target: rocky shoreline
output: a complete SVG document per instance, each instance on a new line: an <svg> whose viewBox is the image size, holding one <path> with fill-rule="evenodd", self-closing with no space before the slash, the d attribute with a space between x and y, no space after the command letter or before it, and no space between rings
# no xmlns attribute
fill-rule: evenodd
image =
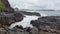
<svg viewBox="0 0 60 34"><path fill-rule="evenodd" d="M45 34L60 34L60 16L45 16L47 17L42 17L37 20L33 21L31 21L31 25L32 23L33 25L34 26L39 30L40 34L43 34L41 33ZM41 32L41 31L42 31L43 32Z"/></svg>
<svg viewBox="0 0 60 34"><path fill-rule="evenodd" d="M39 13L35 13L34 11L33 13L27 12L18 11L20 12L16 11L14 11L13 7L12 9L9 3L8 4L8 0L0 0L4 6L5 7L4 11L0 13L0 34L60 34L60 16L51 16L41 17L37 19L39 20L32 20L31 23L34 27L32 28L27 28L23 29L22 27L18 27L18 26L12 29L8 29L8 28L11 24L15 22L22 21L23 19L24 16L25 18L24 14L28 15L32 15L41 16Z"/></svg>
<svg viewBox="0 0 60 34"><path fill-rule="evenodd" d="M46 17L40 17L40 18L38 18L38 20L32 20L31 23L35 27L31 28L31 30L28 32L27 29L29 30L27 27L26 29L23 30L20 28L19 27L16 27L12 29L8 29L8 26L5 26L5 25L9 25L9 24L16 22L16 21L14 21L16 19L12 20L14 18L14 16L12 16L11 14L8 14L9 16L4 16L5 14L4 15L2 14L3 16L0 15L0 24L3 23L3 26L0 26L0 34L60 34L60 16L46 16ZM6 21L1 21L1 17L3 20L6 20ZM17 19L17 21L21 21L19 19ZM13 17L13 18L10 18L10 17ZM18 18L17 16L16 18ZM8 19L6 19L7 17ZM13 21L12 23L11 21ZM5 19L4 18L5 17ZM7 22L7 21L9 21ZM6 22L4 23L4 22ZM16 13L17 14L17 13ZM3 17L4 16L4 17ZM9 18L8 17L9 17ZM10 20L11 20L11 21ZM10 22L10 23L9 22ZM7 23L7 24L6 24Z"/></svg>

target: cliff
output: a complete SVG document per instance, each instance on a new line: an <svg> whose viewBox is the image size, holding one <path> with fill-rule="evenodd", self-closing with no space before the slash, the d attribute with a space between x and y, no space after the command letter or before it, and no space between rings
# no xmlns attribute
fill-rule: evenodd
<svg viewBox="0 0 60 34"><path fill-rule="evenodd" d="M0 12L6 12L4 11L9 12L14 12L14 9L12 9L8 1L9 0L0 0Z"/></svg>
<svg viewBox="0 0 60 34"><path fill-rule="evenodd" d="M23 15L19 13L14 12L14 10L10 5L8 1L9 0L0 0L0 25L1 27L10 25L11 24L15 22L20 21L23 19ZM18 16L17 17L17 15L18 15Z"/></svg>

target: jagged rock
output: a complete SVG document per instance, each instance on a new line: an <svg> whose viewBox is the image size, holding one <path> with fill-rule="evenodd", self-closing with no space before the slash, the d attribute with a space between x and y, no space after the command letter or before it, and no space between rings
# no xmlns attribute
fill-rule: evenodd
<svg viewBox="0 0 60 34"><path fill-rule="evenodd" d="M0 24L5 25L10 24L8 23L12 24L9 22L14 21L11 19L15 19L14 18L13 14L12 14L0 13Z"/></svg>
<svg viewBox="0 0 60 34"><path fill-rule="evenodd" d="M0 0L0 8L3 8L2 9L2 11L11 13L15 11L14 10L10 5L8 1L9 0ZM1 7L1 6L2 6L2 7Z"/></svg>
<svg viewBox="0 0 60 34"><path fill-rule="evenodd" d="M11 29L5 28L7 29L2 28L2 30L0 27L0 34L39 34L37 33L42 34L60 34L60 26L58 25L60 25L59 21L60 23L59 19L60 21L60 16L48 16L50 17L46 16L48 17L42 17L37 20L35 20L31 21L31 23L34 27L30 29L31 28L26 28L22 30L23 29L19 29L22 27L16 27L12 29ZM38 27L39 29L41 31L38 31ZM28 31L30 32L27 32Z"/></svg>
<svg viewBox="0 0 60 34"><path fill-rule="evenodd" d="M33 20L33 21L31 21L31 23L34 27L38 28L39 32L42 31L41 34L43 33L43 34L46 33L47 34L48 33L48 34L52 34L55 33L58 34L58 33L60 34L60 21L59 20L60 20L60 16L47 16L47 17L42 17L37 20L36 20L35 21ZM47 32L47 33L46 32Z"/></svg>
<svg viewBox="0 0 60 34"><path fill-rule="evenodd" d="M4 13L0 13L0 24L4 25L8 25L18 21L21 21L23 19L23 15L19 13L8 13L2 12ZM17 15L18 15L18 16L17 17Z"/></svg>
<svg viewBox="0 0 60 34"><path fill-rule="evenodd" d="M5 34L6 32L7 31L2 28L0 28L0 34Z"/></svg>
<svg viewBox="0 0 60 34"><path fill-rule="evenodd" d="M14 15L15 21L17 22L23 20L23 17L25 17L23 14L15 12Z"/></svg>

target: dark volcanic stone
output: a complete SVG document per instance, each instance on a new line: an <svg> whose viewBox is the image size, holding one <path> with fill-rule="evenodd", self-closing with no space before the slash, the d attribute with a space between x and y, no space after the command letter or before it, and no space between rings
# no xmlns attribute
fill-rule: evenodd
<svg viewBox="0 0 60 34"><path fill-rule="evenodd" d="M26 17L20 13L14 13L14 17L16 22L23 20L23 17Z"/></svg>
<svg viewBox="0 0 60 34"><path fill-rule="evenodd" d="M2 12L4 13L0 13L0 24L5 25L9 25L15 22L20 21L23 19L23 15L18 13L8 13ZM18 16L17 17L17 15L18 15Z"/></svg>
<svg viewBox="0 0 60 34"><path fill-rule="evenodd" d="M40 30L48 32L51 31L52 34L54 34L52 32L60 33L60 23L59 19L60 21L60 16L45 16L47 17L42 17L37 20L33 21L31 21L31 24L35 27L39 29L37 30L39 30L42 31Z"/></svg>
<svg viewBox="0 0 60 34"><path fill-rule="evenodd" d="M13 18L13 14L12 14L0 13L0 24L8 24L10 21L11 23L11 21L14 17Z"/></svg>
<svg viewBox="0 0 60 34"><path fill-rule="evenodd" d="M7 28L7 30L3 28L1 29L0 27L0 34L39 34L37 33L42 34L60 34L60 29L59 31L60 27L60 20L59 22L60 18L59 16L48 16L50 17L46 16L48 17L42 17L37 20L35 20L31 21L31 24L35 27L31 28L27 27L28 28L23 29L23 27L20 27L16 26L15 28L11 29L11 30ZM2 15L1 14L1 16L2 16Z"/></svg>
<svg viewBox="0 0 60 34"><path fill-rule="evenodd" d="M23 14L24 15L30 15L41 16L40 13L35 12L31 12L23 11L16 11Z"/></svg>

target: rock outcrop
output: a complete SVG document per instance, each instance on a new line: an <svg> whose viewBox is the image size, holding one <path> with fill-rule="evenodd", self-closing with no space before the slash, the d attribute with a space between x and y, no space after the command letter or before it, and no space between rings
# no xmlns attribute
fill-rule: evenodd
<svg viewBox="0 0 60 34"><path fill-rule="evenodd" d="M60 16L49 16L45 17L42 17L37 20L33 21L31 21L31 24L38 29L39 34L60 34Z"/></svg>
<svg viewBox="0 0 60 34"><path fill-rule="evenodd" d="M21 11L19 12L25 15L32 15L41 16L40 13L34 12L29 12L25 11Z"/></svg>
<svg viewBox="0 0 60 34"><path fill-rule="evenodd" d="M4 5L6 8L11 8L10 4L9 4L8 0L0 0Z"/></svg>
<svg viewBox="0 0 60 34"><path fill-rule="evenodd" d="M0 34L60 34L60 16L48 16L46 17L42 17L37 20L32 20L31 23L34 27L33 28L29 28L21 29L21 27L16 27L12 29L8 29L6 25L5 28L0 27Z"/></svg>
<svg viewBox="0 0 60 34"><path fill-rule="evenodd" d="M0 14L0 24L4 25L8 25L13 23L16 22L17 22L22 20L24 16L22 14L18 13L9 13L3 12L1 13Z"/></svg>
<svg viewBox="0 0 60 34"><path fill-rule="evenodd" d="M1 10L0 11L6 12L14 12L14 10L10 5L8 1L9 0L0 0L0 8ZM3 10L4 10L5 11L3 11Z"/></svg>
<svg viewBox="0 0 60 34"><path fill-rule="evenodd" d="M11 24L13 22L21 21L23 18L22 14L14 12L14 9L10 5L8 1L8 0L0 0L0 11L1 13L0 13L0 23L1 25L8 25L8 24ZM20 18L20 17L22 17ZM19 15L18 14L19 14ZM17 15L18 15L18 16Z"/></svg>

